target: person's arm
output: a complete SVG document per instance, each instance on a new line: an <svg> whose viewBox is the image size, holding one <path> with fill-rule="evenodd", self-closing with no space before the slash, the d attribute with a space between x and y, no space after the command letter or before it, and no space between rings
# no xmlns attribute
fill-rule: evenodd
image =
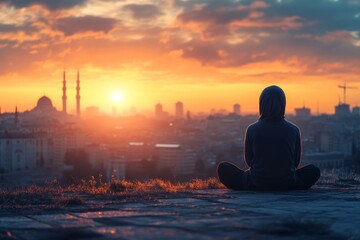
<svg viewBox="0 0 360 240"><path fill-rule="evenodd" d="M244 152L244 156L246 164L251 168L252 167L253 155L251 143L249 135L249 126L246 131L245 137Z"/></svg>
<svg viewBox="0 0 360 240"><path fill-rule="evenodd" d="M298 132L295 144L295 167L297 168L299 166L301 158L301 148L302 150L301 143L301 134L299 129Z"/></svg>

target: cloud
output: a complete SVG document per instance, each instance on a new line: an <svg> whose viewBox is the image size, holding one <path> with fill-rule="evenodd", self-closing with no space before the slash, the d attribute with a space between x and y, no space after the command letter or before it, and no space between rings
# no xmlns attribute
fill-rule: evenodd
<svg viewBox="0 0 360 240"><path fill-rule="evenodd" d="M89 64L102 68L115 68L130 61L138 62L141 67L150 65L153 71L160 71L170 53L177 53L177 64L196 63L199 68L213 68L225 73L229 69L236 71L243 71L252 76L264 75L283 76L287 74L314 75L358 73L360 50L360 17L356 17L360 12L360 5L358 1L300 0L264 1L205 0L189 1L178 0L166 1L148 1L146 5L127 0L119 1L107 0L75 1L30 1L26 0L4 1L12 5L3 4L5 11L0 11L0 54L8 63L3 63L1 72L15 71L17 61L21 69L30 69L35 60L41 67L41 62L50 59L62 67L64 62L75 65ZM189 67L176 66L177 71L175 75L181 75L181 70ZM15 7L27 7L20 11ZM172 60L166 68L171 69ZM9 21L12 19L21 19L21 21ZM37 3L43 6L30 6ZM61 8L61 11L48 11ZM1 14L7 11L13 14ZM161 58L161 64L155 61Z"/></svg>
<svg viewBox="0 0 360 240"><path fill-rule="evenodd" d="M115 19L102 17L90 16L84 16L82 17L73 17L61 18L57 20L54 27L59 30L63 32L66 36L72 35L76 33L83 32L91 31L94 32L101 32L106 33L113 29L115 26L117 21Z"/></svg>
<svg viewBox="0 0 360 240"><path fill-rule="evenodd" d="M0 24L0 31L1 33L6 32L10 32L14 31L18 29L19 28L12 24Z"/></svg>
<svg viewBox="0 0 360 240"><path fill-rule="evenodd" d="M123 10L131 12L133 18L140 19L150 19L155 18L161 15L162 15L162 11L155 5L151 4L128 4L124 6L123 5Z"/></svg>
<svg viewBox="0 0 360 240"><path fill-rule="evenodd" d="M59 9L66 9L71 8L78 5L84 4L87 0L0 0L0 3L7 3L18 8L27 7L32 5L37 4L47 7L47 8L52 10Z"/></svg>
<svg viewBox="0 0 360 240"><path fill-rule="evenodd" d="M176 1L178 5L183 7L183 11L177 17L177 25L179 31L186 32L189 37L184 41L177 39L168 42L172 49L184 52L182 56L186 58L195 59L206 65L211 65L221 68L239 68L251 64L279 61L286 62L296 56L299 68L302 74L318 74L348 72L359 72L355 67L359 62L358 57L360 52L358 32L360 32L360 18L356 18L356 13L360 13L360 2L352 1L340 1L336 2L327 0L311 1L290 0L276 1L252 1L248 0L238 1L222 0L224 1Z"/></svg>
<svg viewBox="0 0 360 240"><path fill-rule="evenodd" d="M353 31L360 30L360 19L356 18L356 14L360 12L360 1L340 1L320 0L316 1L306 0L298 1L288 0L284 0L280 2L272 1L271 7L267 9L264 9L264 16L267 18L271 18L277 16L282 16L286 17L291 16L297 16L308 21L314 23L303 30L315 34L322 34L329 31L335 31L342 30Z"/></svg>

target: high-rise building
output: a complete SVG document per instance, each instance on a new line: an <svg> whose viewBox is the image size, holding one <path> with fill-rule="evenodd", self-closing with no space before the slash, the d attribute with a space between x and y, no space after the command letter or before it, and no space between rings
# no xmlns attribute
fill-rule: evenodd
<svg viewBox="0 0 360 240"><path fill-rule="evenodd" d="M184 148L179 144L155 144L155 155L157 159L159 169L165 169L170 172L176 175L185 175L194 173L195 168L196 156L194 151L188 148Z"/></svg>
<svg viewBox="0 0 360 240"><path fill-rule="evenodd" d="M304 105L302 108L295 108L295 113L296 117L304 119L307 119L311 117L311 110L310 108L306 108Z"/></svg>
<svg viewBox="0 0 360 240"><path fill-rule="evenodd" d="M349 116L350 114L350 105L345 103L339 103L339 104L335 106L335 115L340 117Z"/></svg>
<svg viewBox="0 0 360 240"><path fill-rule="evenodd" d="M176 101L175 108L175 114L176 118L181 118L181 120L184 116L183 103L179 101L177 103Z"/></svg>
<svg viewBox="0 0 360 240"><path fill-rule="evenodd" d="M66 88L66 73L64 68L63 75L63 86L62 90L63 94L62 99L62 109L63 113L65 113L66 115L67 111L67 103Z"/></svg>
<svg viewBox="0 0 360 240"><path fill-rule="evenodd" d="M233 113L238 114L236 115L240 115L240 105L237 103L233 105Z"/></svg>
<svg viewBox="0 0 360 240"><path fill-rule="evenodd" d="M80 107L80 83L79 70L77 73L77 79L76 94L76 116L79 117L80 117L80 112L81 114Z"/></svg>
<svg viewBox="0 0 360 240"><path fill-rule="evenodd" d="M158 117L162 117L163 115L163 109L161 104L159 103L155 105L155 116Z"/></svg>
<svg viewBox="0 0 360 240"><path fill-rule="evenodd" d="M186 120L189 121L191 120L192 116L190 111L187 111L186 114Z"/></svg>
<svg viewBox="0 0 360 240"><path fill-rule="evenodd" d="M15 108L15 117L14 118L15 124L18 124L19 120L18 115L17 105Z"/></svg>
<svg viewBox="0 0 360 240"><path fill-rule="evenodd" d="M360 107L358 106L356 106L352 108L352 114L358 116L360 115Z"/></svg>

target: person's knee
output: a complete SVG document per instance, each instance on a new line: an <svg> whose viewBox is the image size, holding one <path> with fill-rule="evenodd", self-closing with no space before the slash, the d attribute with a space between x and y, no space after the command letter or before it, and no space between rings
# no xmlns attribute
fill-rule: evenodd
<svg viewBox="0 0 360 240"><path fill-rule="evenodd" d="M312 164L308 166L310 167L308 168L311 168L312 175L313 177L314 183L318 181L321 175L321 173L320 169L316 166Z"/></svg>
<svg viewBox="0 0 360 240"><path fill-rule="evenodd" d="M316 166L312 164L308 165L309 169L310 167L313 172L314 170L314 174L315 172L317 176L318 175L320 177L321 172L319 168Z"/></svg>
<svg viewBox="0 0 360 240"><path fill-rule="evenodd" d="M314 174L317 180L320 178L321 174L321 172L319 168L315 166L314 167Z"/></svg>
<svg viewBox="0 0 360 240"><path fill-rule="evenodd" d="M221 178L224 174L226 167L230 164L226 162L220 162L218 165L217 170L218 176Z"/></svg>

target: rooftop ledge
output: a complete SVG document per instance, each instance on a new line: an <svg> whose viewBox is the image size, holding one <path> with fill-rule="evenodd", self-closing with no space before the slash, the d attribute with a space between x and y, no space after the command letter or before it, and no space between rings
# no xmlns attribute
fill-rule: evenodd
<svg viewBox="0 0 360 240"><path fill-rule="evenodd" d="M360 239L360 182L358 177L338 178L329 178L325 176L313 189L306 191L275 192L231 191L220 187L215 179L205 180L195 180L177 187L161 180L154 180L144 183L117 182L111 186L97 183L83 183L82 187L76 186L66 189L54 186L47 190L47 194L40 188L17 190L9 197L3 189L0 196L0 239L7 239L160 239L219 239L223 238L284 239Z"/></svg>

